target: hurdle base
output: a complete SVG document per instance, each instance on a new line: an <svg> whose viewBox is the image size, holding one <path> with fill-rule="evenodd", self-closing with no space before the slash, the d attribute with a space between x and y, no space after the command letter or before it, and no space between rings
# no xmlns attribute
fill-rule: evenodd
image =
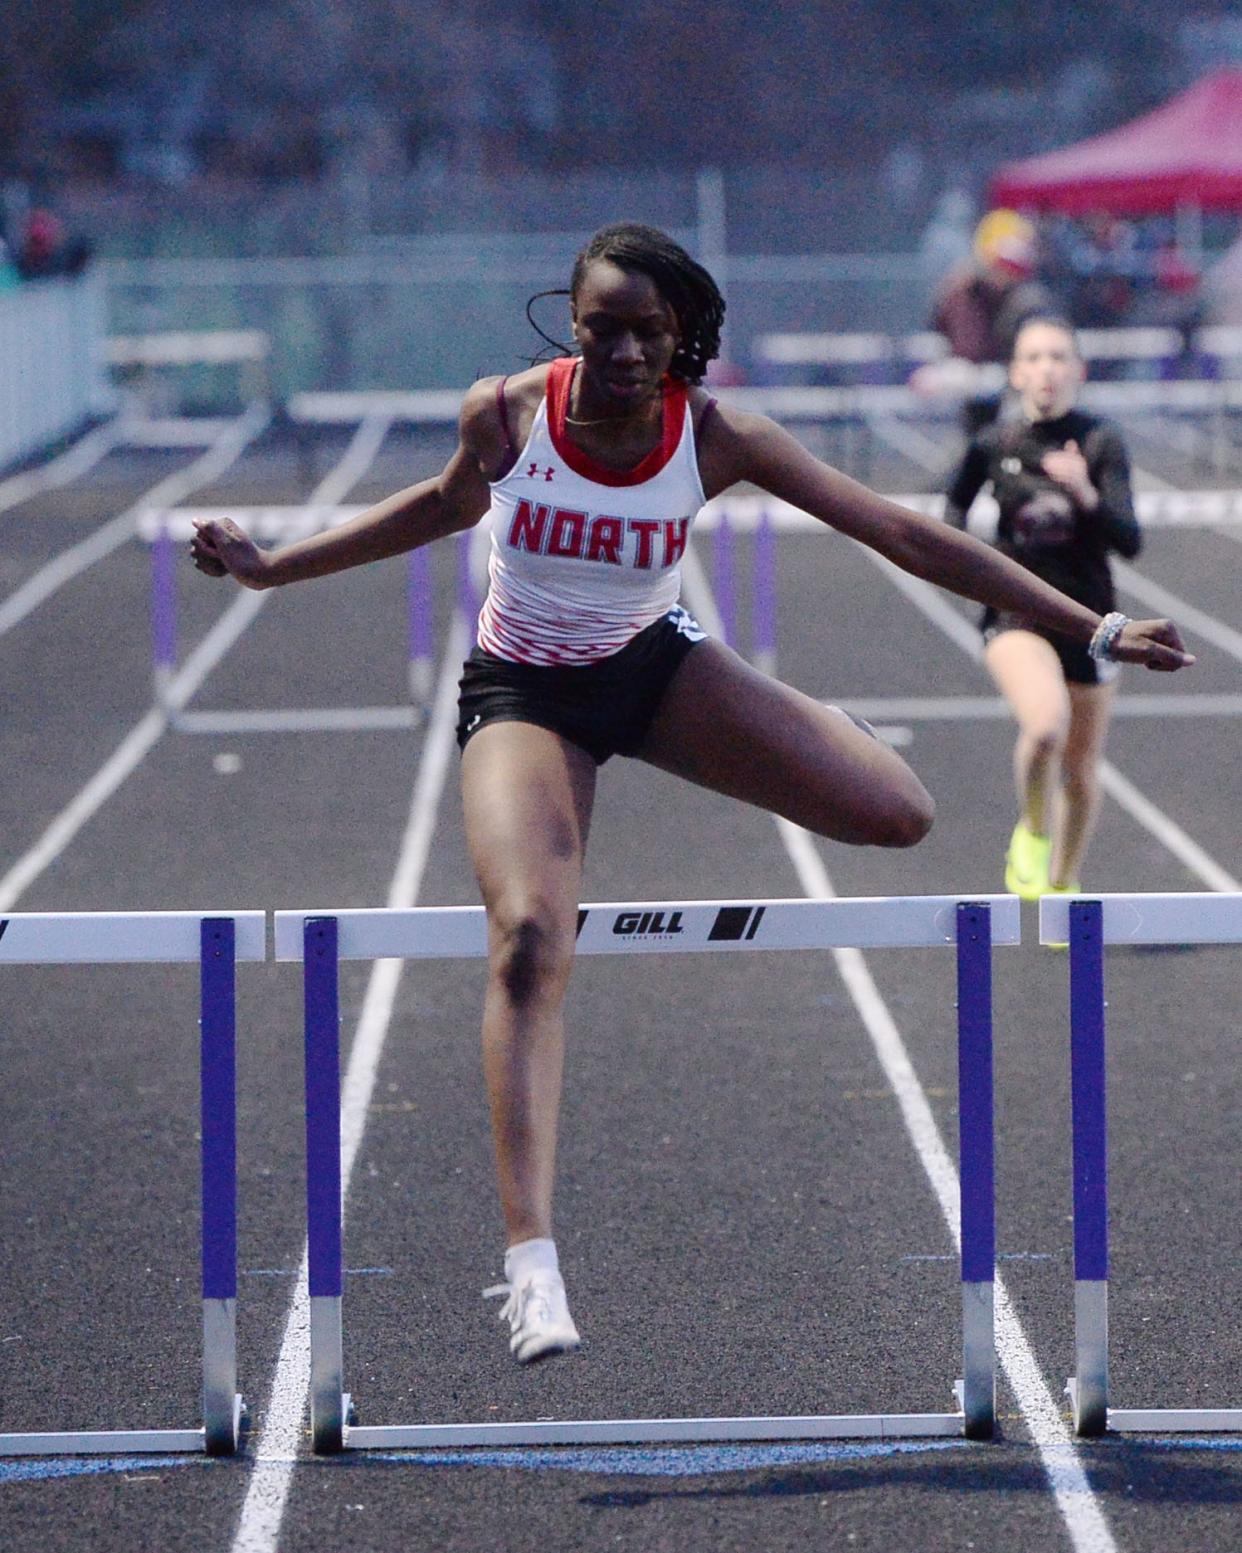
<svg viewBox="0 0 1242 1553"><path fill-rule="evenodd" d="M1242 1433L1242 1409L1228 1408L1154 1408L1146 1409L1106 1407L1103 1411L1103 1421L1098 1427L1087 1430L1079 1426L1079 1387L1075 1378L1070 1378L1065 1388L1074 1414L1076 1433L1098 1435L1103 1433L1202 1434Z"/></svg>
<svg viewBox="0 0 1242 1553"><path fill-rule="evenodd" d="M884 1414L631 1419L467 1424L439 1424L345 1427L342 1449L443 1449L479 1447L680 1444L732 1442L784 1442L831 1439L894 1439L963 1436L965 1421L962 1413Z"/></svg>
<svg viewBox="0 0 1242 1553"><path fill-rule="evenodd" d="M994 1283L989 1281L964 1281L962 1287L963 1302L962 1311L964 1376L954 1384L954 1394L963 1415L965 1437L976 1440L991 1440L995 1431L995 1350Z"/></svg>
<svg viewBox="0 0 1242 1553"><path fill-rule="evenodd" d="M239 1394L234 1400L233 1446L228 1451L209 1443L207 1428L186 1429L98 1430L16 1433L0 1434L0 1457L171 1454L194 1453L233 1454L241 1435L246 1406Z"/></svg>
<svg viewBox="0 0 1242 1553"><path fill-rule="evenodd" d="M1118 1433L1184 1433L1207 1434L1242 1433L1242 1408L1202 1409L1110 1409L1108 1411L1108 1429Z"/></svg>

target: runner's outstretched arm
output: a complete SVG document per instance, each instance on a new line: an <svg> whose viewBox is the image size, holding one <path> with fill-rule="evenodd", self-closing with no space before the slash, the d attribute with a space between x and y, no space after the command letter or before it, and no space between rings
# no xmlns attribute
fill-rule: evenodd
<svg viewBox="0 0 1242 1553"><path fill-rule="evenodd" d="M1075 641L1089 642L1102 618L974 536L899 506L815 458L789 433L766 417L722 408L710 424L700 462L709 496L741 480L753 483L873 549L907 571L959 595L996 608L1026 615ZM1141 663L1155 670L1172 671L1195 662L1185 650L1176 626L1169 620L1129 621L1112 653L1118 660Z"/></svg>
<svg viewBox="0 0 1242 1553"><path fill-rule="evenodd" d="M196 522L191 554L197 569L210 576L232 575L240 584L258 591L318 577L397 555L476 525L490 505L486 470L494 464L499 431L494 386L480 380L466 394L459 419L460 443L441 474L395 493L344 524L271 551L261 550L233 520Z"/></svg>

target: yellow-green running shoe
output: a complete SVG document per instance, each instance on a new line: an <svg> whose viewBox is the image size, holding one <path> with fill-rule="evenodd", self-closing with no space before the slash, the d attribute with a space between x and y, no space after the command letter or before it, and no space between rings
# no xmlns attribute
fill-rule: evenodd
<svg viewBox="0 0 1242 1553"><path fill-rule="evenodd" d="M1036 901L1050 889L1049 870L1051 851L1051 839L1035 834L1020 820L1014 828L1007 854L1004 880L1006 890L1026 901Z"/></svg>

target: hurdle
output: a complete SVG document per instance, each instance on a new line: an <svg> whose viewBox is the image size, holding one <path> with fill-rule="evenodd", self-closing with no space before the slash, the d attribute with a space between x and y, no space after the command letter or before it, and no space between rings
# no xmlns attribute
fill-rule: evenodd
<svg viewBox="0 0 1242 1553"><path fill-rule="evenodd" d="M954 1385L956 1412L734 1417L700 1417L359 1426L352 1398L344 1389L342 1309L343 1267L338 966L341 959L455 959L486 957L486 923L482 907L277 911L275 922L275 958L303 964L306 1066L307 1189L312 1437L317 1453L355 1449L949 1436L990 1439L995 1417L994 1267L995 1260L991 957L993 946L1020 942L1019 903L1015 897L927 896L820 900L700 901L589 904L579 909L576 953L594 955L949 946L956 948L957 968L963 1377Z"/></svg>
<svg viewBox="0 0 1242 1553"><path fill-rule="evenodd" d="M1242 1433L1242 1408L1114 1408L1109 1403L1108 1328L1109 1245L1104 944L1242 944L1242 894L1202 893L1103 895L1091 899L1045 896L1040 901L1040 942L1069 944L1075 1310L1075 1373L1066 1384L1077 1434L1087 1436L1117 1433Z"/></svg>
<svg viewBox="0 0 1242 1553"><path fill-rule="evenodd" d="M408 704L386 706L188 710L177 704L171 690L179 667L178 546L187 546L193 536L195 519L233 517L254 539L299 538L359 515L364 507L309 506L305 508L240 508L227 513L217 509L179 509L141 513L137 532L150 546L149 608L153 698L177 732L217 735L257 732L293 732L410 730L421 726L427 719L433 685L434 625L431 601L431 564L426 545L408 552L405 565L406 679L410 698ZM477 599L469 573L470 533L459 536L459 607L477 616Z"/></svg>
<svg viewBox="0 0 1242 1553"><path fill-rule="evenodd" d="M266 959L265 913L259 911L220 912L28 913L0 917L0 963L25 965L198 963L200 974L201 1085L202 1405L202 1428L112 1429L0 1434L0 1456L199 1452L222 1456L237 1451L245 1406L237 1390L236 1339L236 1199L235 962Z"/></svg>
<svg viewBox="0 0 1242 1553"><path fill-rule="evenodd" d="M241 396L246 403L267 402L272 398L270 374L271 339L265 331L250 329L221 329L217 330L172 330L143 334L110 336L104 343L104 359L115 373L137 372L140 406L151 429L159 427L162 435L176 440L179 429L194 441L193 417L185 424L172 417L156 422L153 412L167 406L158 401L172 401L172 386L167 375L179 368L237 367ZM150 443L143 435L142 420L130 415L126 420L137 444Z"/></svg>

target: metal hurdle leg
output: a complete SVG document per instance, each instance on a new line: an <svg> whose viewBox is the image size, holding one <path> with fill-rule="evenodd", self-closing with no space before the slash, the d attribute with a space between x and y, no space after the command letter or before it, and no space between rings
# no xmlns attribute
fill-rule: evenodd
<svg viewBox="0 0 1242 1553"><path fill-rule="evenodd" d="M343 1394L343 1349L341 1308L343 1281L338 960L336 919L330 917L307 920L304 931L305 1067L307 1160L308 1270L311 1331L311 1409L313 1450L333 1453L342 1449L349 1402Z"/></svg>
<svg viewBox="0 0 1242 1553"><path fill-rule="evenodd" d="M201 928L201 1113L203 1342L203 1397L205 1449L211 1454L233 1454L239 1442L244 1403L237 1391L236 1336L236 1248L237 1242L235 980L235 928L231 919L204 919Z"/></svg>
<svg viewBox="0 0 1242 1553"><path fill-rule="evenodd" d="M1107 1135L1102 909L1099 901L1073 901L1069 905L1071 1060L1075 1305L1075 1375L1066 1383L1078 1435L1102 1435L1108 1424L1108 1258Z"/></svg>
<svg viewBox="0 0 1242 1553"><path fill-rule="evenodd" d="M959 1146L961 1193L961 1269L963 1304L963 1376L958 1393L968 1439L991 1439L995 1427L995 1346L994 1323L995 1234L992 986L990 909L986 904L964 903L956 908L959 1069Z"/></svg>

